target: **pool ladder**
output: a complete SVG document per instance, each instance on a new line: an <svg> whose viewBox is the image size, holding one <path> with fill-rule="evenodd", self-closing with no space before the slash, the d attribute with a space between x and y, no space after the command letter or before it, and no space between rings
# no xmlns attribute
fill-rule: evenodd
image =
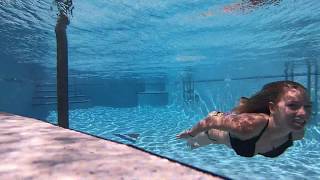
<svg viewBox="0 0 320 180"><path fill-rule="evenodd" d="M285 75L285 79L294 81L303 79L306 83L306 87L311 97L313 104L313 111L315 114L319 112L319 100L320 102L319 93L319 80L318 76L320 75L318 69L318 64L317 60L307 60L305 61L289 61L285 63L285 71L284 69Z"/></svg>

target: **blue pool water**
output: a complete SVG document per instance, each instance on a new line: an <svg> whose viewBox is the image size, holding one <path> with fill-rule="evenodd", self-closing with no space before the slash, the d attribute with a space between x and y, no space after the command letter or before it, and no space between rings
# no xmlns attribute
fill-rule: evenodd
<svg viewBox="0 0 320 180"><path fill-rule="evenodd" d="M223 145L212 145L192 150L188 148L184 142L176 139L174 136L182 130L192 126L200 117L192 117L184 113L182 109L176 109L171 107L155 108L148 107L128 108L119 109L102 107L96 107L88 109L76 110L71 111L70 116L71 122L71 128L90 133L127 144L131 144L142 148L157 154L163 155L182 162L234 179L281 179L285 180L290 179L317 179L320 175L320 155L319 151L320 146L318 137L320 128L319 124L308 127L306 137L303 141L297 142L286 153L275 159L266 158L262 156L257 156L253 158L246 158L237 156L232 150ZM120 138L113 134L127 134L130 133L137 133L141 135L135 142L125 139ZM54 124L56 117L56 112L51 112L48 118Z"/></svg>
<svg viewBox="0 0 320 180"><path fill-rule="evenodd" d="M320 179L320 168L319 137L320 133L319 112L319 97L320 17L320 4L315 0L298 1L294 0L281 0L276 3L267 0L263 5L251 6L244 0L223 0L219 1L205 0L138 0L96 0L92 1L78 0L74 2L73 16L68 27L69 57L69 76L70 128L135 146L221 175L235 179ZM286 78L297 81L309 88L313 103L314 116L308 126L305 138L297 142L280 157L272 159L259 156L248 158L239 157L230 149L221 145L212 145L190 151L183 141L175 139L175 135L185 129L189 128L212 110L228 111L236 104L241 96L248 96L259 90L265 83ZM56 105L56 46L54 29L56 21L56 11L51 0L0 0L0 7L0 93L6 95L0 97L0 111L4 111L46 120L52 123L57 123ZM243 7L229 12L227 8L236 7L241 2ZM137 139L127 134L140 134Z"/></svg>

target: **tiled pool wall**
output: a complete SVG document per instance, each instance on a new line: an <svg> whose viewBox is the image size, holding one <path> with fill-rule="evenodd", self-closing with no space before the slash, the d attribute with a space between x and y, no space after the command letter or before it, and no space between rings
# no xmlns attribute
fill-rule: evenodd
<svg viewBox="0 0 320 180"><path fill-rule="evenodd" d="M33 116L36 114L33 114L34 110L32 106L32 98L35 87L35 83L39 79L44 77L46 75L42 71L41 67L37 65L31 64L17 63L20 61L12 57L8 57L2 54L1 58L0 75L0 94L1 92L0 101L0 111L13 113L25 116Z"/></svg>
<svg viewBox="0 0 320 180"><path fill-rule="evenodd" d="M232 72L228 77L223 76L218 72L226 66L218 65L214 69L204 70L202 68L201 73L208 75L199 77L198 71L187 73L175 78L153 78L137 79L133 78L119 79L104 79L98 76L92 77L87 77L83 75L87 72L69 72L69 99L70 109L78 109L99 106L111 107L115 108L143 106L163 106L167 105L180 106L184 108L185 112L191 115L204 116L212 110L229 111L238 103L240 97L245 96L250 96L259 90L265 84L273 81L284 80L284 77L266 78L259 78L259 76L249 72L245 74L246 70L240 72L241 76L236 76L236 72ZM0 110L2 111L35 118L40 119L47 119L48 112L56 110L56 82L54 70L45 69L39 65L33 64L17 63L20 61L9 57L3 56L4 66L0 66L0 77L1 93ZM264 72L264 74L279 75L283 75L285 69L283 65L278 67L274 73ZM294 79L307 87L307 76L301 76ZM247 63L248 69L254 69L254 65ZM249 77L249 79L235 80L242 77ZM312 92L312 101L315 102L316 98ZM300 69L299 72L305 73L306 69ZM224 71L231 71L227 69Z"/></svg>
<svg viewBox="0 0 320 180"><path fill-rule="evenodd" d="M68 72L72 75L69 78L69 99L70 109L79 109L100 106L119 108L142 106L163 106L172 104L177 102L177 93L181 92L179 85L164 78L142 79L127 78L125 79L104 79L100 77L86 77L82 75L86 72ZM56 80L54 76L54 70L48 70L35 64L19 64L7 57L5 60L5 66L0 66L0 83L1 87L0 92L2 94L0 104L0 111L7 112L39 119L46 119L49 111L56 111Z"/></svg>

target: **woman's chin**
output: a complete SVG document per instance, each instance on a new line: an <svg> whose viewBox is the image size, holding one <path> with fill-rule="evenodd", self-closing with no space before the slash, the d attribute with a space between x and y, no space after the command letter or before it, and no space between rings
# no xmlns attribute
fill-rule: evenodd
<svg viewBox="0 0 320 180"><path fill-rule="evenodd" d="M291 129L293 129L295 131L299 131L303 129L304 129L305 125L305 123L302 123L294 122L291 127Z"/></svg>

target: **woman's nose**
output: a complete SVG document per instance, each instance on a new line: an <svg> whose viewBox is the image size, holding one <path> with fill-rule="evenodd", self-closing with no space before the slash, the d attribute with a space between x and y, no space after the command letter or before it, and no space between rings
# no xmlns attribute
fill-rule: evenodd
<svg viewBox="0 0 320 180"><path fill-rule="evenodd" d="M303 117L307 115L307 112L304 106L301 106L298 110L297 112L297 116L303 116Z"/></svg>

